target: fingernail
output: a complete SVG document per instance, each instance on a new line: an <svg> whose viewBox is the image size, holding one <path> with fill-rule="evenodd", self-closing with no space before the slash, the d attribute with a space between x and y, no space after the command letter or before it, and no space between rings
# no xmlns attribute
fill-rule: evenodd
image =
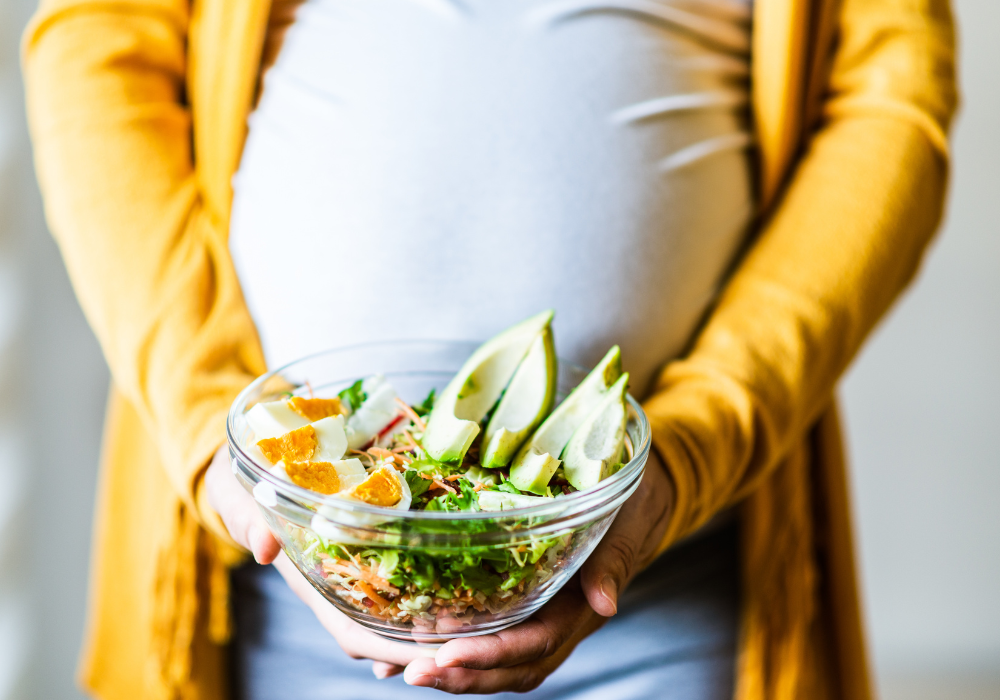
<svg viewBox="0 0 1000 700"><path fill-rule="evenodd" d="M612 615L617 613L617 601L618 587L614 578L610 575L605 575L600 584L600 591L602 595L609 603L613 609Z"/></svg>
<svg viewBox="0 0 1000 700"><path fill-rule="evenodd" d="M412 686L427 687L436 688L439 682L437 678L433 676L425 674L417 675L409 684Z"/></svg>
<svg viewBox="0 0 1000 700"><path fill-rule="evenodd" d="M260 559L257 558L257 528L252 526L247 531L247 543L250 547L250 552L253 556L254 561L260 564Z"/></svg>
<svg viewBox="0 0 1000 700"><path fill-rule="evenodd" d="M464 661L460 659L454 658L448 658L440 660L436 659L435 658L435 662L438 667L444 668L465 667Z"/></svg>
<svg viewBox="0 0 1000 700"><path fill-rule="evenodd" d="M382 667L377 667L373 665L372 670L375 677L380 680L387 678L388 673L386 668Z"/></svg>
<svg viewBox="0 0 1000 700"><path fill-rule="evenodd" d="M255 560L258 564L262 563L258 555L258 547L260 535L259 529L253 525L248 532L248 543Z"/></svg>

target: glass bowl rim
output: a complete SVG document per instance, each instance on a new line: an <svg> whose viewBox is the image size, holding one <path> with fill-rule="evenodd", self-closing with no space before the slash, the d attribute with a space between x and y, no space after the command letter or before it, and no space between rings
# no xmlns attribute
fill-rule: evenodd
<svg viewBox="0 0 1000 700"><path fill-rule="evenodd" d="M651 427L642 406L630 393L626 394L627 403L635 412L638 420L640 441L638 445L633 444L632 458L615 473L592 488L553 498L551 502L528 507L499 511L405 511L321 495L275 476L249 456L235 440L235 421L251 393L269 380L293 367L329 354L360 350L367 347L421 344L430 345L468 345L474 349L483 341L421 338L375 341L333 347L306 355L267 372L258 377L240 392L230 407L226 427L228 445L259 480L269 483L276 491L290 498L296 506L303 508L308 504L356 513L362 513L400 520L464 521L501 518L510 515L517 518L536 517L564 511L575 505L579 511L592 503L610 500L623 491L644 468L651 446ZM558 359L559 365L585 374L590 370L571 362Z"/></svg>

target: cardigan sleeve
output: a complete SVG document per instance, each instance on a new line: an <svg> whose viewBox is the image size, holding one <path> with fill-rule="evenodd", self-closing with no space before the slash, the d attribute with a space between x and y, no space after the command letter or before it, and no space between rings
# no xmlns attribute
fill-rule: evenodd
<svg viewBox="0 0 1000 700"><path fill-rule="evenodd" d="M30 127L49 226L58 242L79 300L103 350L117 390L133 405L160 452L159 456L179 497L218 534L226 533L214 512L198 503L197 484L214 451L225 441L225 418L234 396L264 369L263 355L228 252L225 225L203 205L195 175L192 152L192 118L184 99L188 2L184 0L46 0L29 27L24 40L24 66Z"/></svg>
<svg viewBox="0 0 1000 700"><path fill-rule="evenodd" d="M653 427L653 440L675 485L676 501L660 551L703 524L715 513L743 498L770 473L831 402L835 384L867 335L914 275L941 217L946 186L948 125L956 105L953 28L947 0L845 0L840 12L836 49L820 124L812 134L778 204L732 276L687 356L666 366L645 406Z"/></svg>

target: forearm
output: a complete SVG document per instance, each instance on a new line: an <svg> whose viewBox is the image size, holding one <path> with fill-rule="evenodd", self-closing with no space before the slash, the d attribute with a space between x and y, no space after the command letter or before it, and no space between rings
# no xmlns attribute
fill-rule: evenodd
<svg viewBox="0 0 1000 700"><path fill-rule="evenodd" d="M118 390L135 407L160 447L161 457L179 495L194 508L196 482L224 437L224 415L234 395L264 368L255 330L245 307L220 223L203 208L191 153L191 115L184 102L186 2L46 3L26 35L24 60L30 121L48 221L61 249L82 306L102 346Z"/></svg>
<svg viewBox="0 0 1000 700"><path fill-rule="evenodd" d="M946 131L955 104L950 20L944 2L924 11L895 0L851 1L845 3L841 40L821 127L812 137L771 217L726 287L688 357L667 365L646 408L654 428L654 441L676 486L676 505L663 548L748 494L782 459L831 401L835 384L874 326L911 280L941 218L947 174Z"/></svg>
<svg viewBox="0 0 1000 700"><path fill-rule="evenodd" d="M812 162L804 164L779 212L729 285L689 357L667 366L647 407L654 429L655 441L677 486L676 514L668 537L672 540L700 526L719 510L739 500L775 466L830 402L835 384L867 335L912 277L940 217L945 177L943 162L918 132L893 125L858 121L815 140ZM882 173L874 160L889 157L897 163L893 173Z"/></svg>

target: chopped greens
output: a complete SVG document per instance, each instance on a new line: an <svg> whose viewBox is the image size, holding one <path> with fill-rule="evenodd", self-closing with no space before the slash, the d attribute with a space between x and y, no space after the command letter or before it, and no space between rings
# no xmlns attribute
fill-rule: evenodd
<svg viewBox="0 0 1000 700"><path fill-rule="evenodd" d="M362 388L363 380L358 380L349 387L341 391L338 395L341 400L350 407L352 412L356 412L368 397Z"/></svg>
<svg viewBox="0 0 1000 700"><path fill-rule="evenodd" d="M426 398L419 404L412 406L414 412L421 417L428 415L432 411L436 397L436 389L432 388Z"/></svg>
<svg viewBox="0 0 1000 700"><path fill-rule="evenodd" d="M460 477L455 481L451 482L453 486L457 486L460 490L459 494L448 492L434 498L423 508L428 511L471 512L479 511L478 500L473 484L465 477Z"/></svg>
<svg viewBox="0 0 1000 700"><path fill-rule="evenodd" d="M323 585L350 606L394 624L429 629L445 614L467 622L476 614L496 614L508 609L555 575L571 553L575 535L570 529L543 537L530 535L531 519L498 515L494 517L456 518L441 517L380 519L378 539L368 543L346 533L341 541L335 541L337 528L305 527L285 521L286 532L295 545L287 549L302 570L323 581ZM434 460L421 443L437 395L432 389L419 404L407 405L381 380L367 385L360 379L338 394L349 414L344 430L349 440L361 433L368 441L357 441L340 464L356 458L366 473L355 475L368 485L377 476L382 479L397 477L403 495L395 494L396 503L405 509L435 513L474 514L504 502L525 503L540 496L517 488L509 479L509 467L489 468L480 464L484 427L495 413L497 403L485 414L480 433L455 462ZM574 491L561 467L552 476L544 497L555 498ZM359 485L329 494L329 498L358 498ZM462 391L468 394L478 390L471 376ZM496 491L518 497L498 499ZM493 493L491 497L480 502L481 493ZM383 489L380 498L392 494Z"/></svg>
<svg viewBox="0 0 1000 700"><path fill-rule="evenodd" d="M500 485L496 487L496 490L519 495L524 495L525 493L518 489L508 480L504 480Z"/></svg>
<svg viewBox="0 0 1000 700"><path fill-rule="evenodd" d="M410 489L412 498L415 498L423 494L430 488L432 481L431 479L423 477L419 471L415 469L409 469L404 473L404 477Z"/></svg>
<svg viewBox="0 0 1000 700"><path fill-rule="evenodd" d="M487 518L465 519L399 519L382 523L383 542L399 541L399 546L384 544L377 546L330 541L307 528L287 524L303 569L322 577L348 604L389 621L414 625L431 622L442 607L456 614L501 611L538 585L552 577L574 536L568 533L550 537L502 536L487 547L478 543L480 535L519 531L520 525ZM420 404L400 408L399 415L386 418L388 427L378 432L377 438L356 453L370 473L387 465L394 468L409 492L411 510L445 513L479 513L479 492L494 491L526 495L508 480L505 469L488 469L478 464L479 442L474 443L461 462L446 463L431 458L420 445L421 427L416 421L432 412L436 394L432 390ZM354 414L368 399L359 380L338 395ZM435 535L448 535L447 545L419 547L403 544Z"/></svg>
<svg viewBox="0 0 1000 700"><path fill-rule="evenodd" d="M622 372L619 348L615 347L554 411L559 373L551 326L553 313L550 309L514 325L474 351L438 395L433 389L417 404L406 402L381 373L357 381L338 393L340 402L321 397L302 398L258 403L245 413L273 475L315 492L316 497L303 503L313 511L307 524L290 522L279 508L270 513L284 527L283 548L326 597L377 619L375 627L394 626L445 637L468 625L489 627L529 596L551 594L547 586L572 569L573 552L585 555L604 531L587 533L602 511L563 517L570 509L551 506L553 500L593 486L616 473L632 452L628 438L628 372Z"/></svg>

